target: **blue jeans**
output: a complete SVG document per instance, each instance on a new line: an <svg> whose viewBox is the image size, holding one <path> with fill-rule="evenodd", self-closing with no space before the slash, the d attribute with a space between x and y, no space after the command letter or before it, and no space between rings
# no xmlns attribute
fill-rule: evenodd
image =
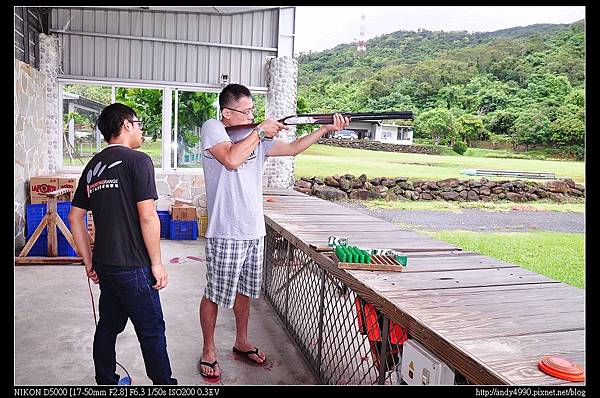
<svg viewBox="0 0 600 398"><path fill-rule="evenodd" d="M120 267L95 264L94 268L100 278L99 320L94 337L93 352L96 382L100 385L117 385L120 376L116 372L116 359L115 348L117 335L123 331L129 318L132 321L140 344L147 374L154 384L165 385L177 384L177 380L171 377L172 373L166 347L165 325L158 291L152 287L156 282L149 267Z"/></svg>

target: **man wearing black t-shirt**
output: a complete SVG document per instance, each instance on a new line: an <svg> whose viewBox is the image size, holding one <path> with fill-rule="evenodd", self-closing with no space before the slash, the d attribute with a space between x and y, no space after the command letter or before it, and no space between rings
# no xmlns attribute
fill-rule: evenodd
<svg viewBox="0 0 600 398"><path fill-rule="evenodd" d="M74 239L85 266L86 275L95 283L100 283L99 320L94 337L93 352L96 383L101 384L118 384L119 378L116 369L115 347L117 335L124 330L128 319L132 321L141 347L147 374L154 384L177 384L177 380L171 377L171 369L166 347L165 325L158 291L167 285L167 272L162 264L160 248L160 224L154 202L158 197L155 183L153 162L147 154L133 150L141 146L143 125L132 108L115 102L104 109L98 119L97 125L109 146L94 156L84 169L75 193L69 218ZM95 237L93 255L90 248L84 217L87 210L92 210L95 226Z"/></svg>

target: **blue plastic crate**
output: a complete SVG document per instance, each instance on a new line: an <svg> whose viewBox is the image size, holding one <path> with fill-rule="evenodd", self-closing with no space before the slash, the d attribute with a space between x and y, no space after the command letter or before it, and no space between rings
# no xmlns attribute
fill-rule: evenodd
<svg viewBox="0 0 600 398"><path fill-rule="evenodd" d="M46 256L48 255L47 244L47 235L40 235L33 246L30 250L27 256Z"/></svg>
<svg viewBox="0 0 600 398"><path fill-rule="evenodd" d="M198 226L196 220L171 220L170 225L170 233L169 238L172 240L196 240L198 236Z"/></svg>
<svg viewBox="0 0 600 398"><path fill-rule="evenodd" d="M27 239L31 236L37 227L40 223L46 212L46 204L27 204L26 207L26 213L27 235ZM46 232L46 228L42 233L43 236Z"/></svg>
<svg viewBox="0 0 600 398"><path fill-rule="evenodd" d="M64 202L58 202L57 205L57 212L60 217L63 221L69 230L70 230L70 223L68 218L71 208L71 203L70 201L66 201ZM86 210L85 217L85 222L87 225L87 212Z"/></svg>
<svg viewBox="0 0 600 398"><path fill-rule="evenodd" d="M26 205L27 240L29 239L43 218L47 211L47 206L44 202L43 204L30 204ZM57 213L70 231L70 223L68 217L71 207L71 202L67 201L57 203ZM60 239L61 236L64 240L64 236L57 226L57 234ZM47 235L47 228L44 228L41 234L43 236ZM85 214L84 221L87 225L87 211Z"/></svg>
<svg viewBox="0 0 600 398"><path fill-rule="evenodd" d="M170 215L168 211L166 210L157 210L158 215L160 222L160 237L168 239L170 234Z"/></svg>
<svg viewBox="0 0 600 398"><path fill-rule="evenodd" d="M47 235L40 235L33 246L28 253L28 257L33 256L44 256L44 257L48 255L47 240ZM61 234L62 235L57 236L57 243L58 247L57 254L59 256L68 256L70 257L77 256L77 253L70 245L65 237Z"/></svg>
<svg viewBox="0 0 600 398"><path fill-rule="evenodd" d="M68 256L70 257L77 256L77 254L76 250L72 247L71 246L65 237L62 234L58 236L58 256Z"/></svg>

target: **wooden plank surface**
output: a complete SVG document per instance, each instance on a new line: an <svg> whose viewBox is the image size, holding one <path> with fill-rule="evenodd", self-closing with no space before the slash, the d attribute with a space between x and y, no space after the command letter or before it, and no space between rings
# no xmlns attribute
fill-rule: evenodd
<svg viewBox="0 0 600 398"><path fill-rule="evenodd" d="M389 316L408 330L410 335L472 381L487 384L543 385L578 385L543 374L537 367L537 362L545 355L563 355L581 364L585 364L584 327L584 307L585 291L511 264L474 253L463 252L457 247L399 227L393 224L323 200L302 194L279 194L278 190L270 189L272 201L264 202L265 220L273 228L302 248L311 252L310 256L360 294L364 294ZM401 248L408 257L408 263L402 272L347 270L335 270L331 259L319 257L318 251L332 250L327 245L327 238L333 236L349 238L350 244L362 247Z"/></svg>

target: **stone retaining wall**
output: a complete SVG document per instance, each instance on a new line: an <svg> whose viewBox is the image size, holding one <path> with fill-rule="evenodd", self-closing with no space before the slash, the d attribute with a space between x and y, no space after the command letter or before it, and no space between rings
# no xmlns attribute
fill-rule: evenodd
<svg viewBox="0 0 600 398"><path fill-rule="evenodd" d="M401 200L436 200L459 201L486 201L509 200L515 202L533 201L544 198L559 202L572 198L581 198L585 196L585 186L576 183L571 179L563 179L544 182L514 180L492 181L483 177L479 180L462 180L451 178L439 181L408 180L404 177L377 177L370 179L364 174L358 177L348 174L342 176L314 177L310 178L306 177L296 180L294 189L307 194L330 200L361 199L359 200L382 199L390 201Z"/></svg>
<svg viewBox="0 0 600 398"><path fill-rule="evenodd" d="M417 153L424 154L439 155L440 153L439 149L433 146L415 145L401 145L361 139L357 140L342 139L336 138L322 138L317 142L321 144L340 147L359 149L392 152Z"/></svg>

